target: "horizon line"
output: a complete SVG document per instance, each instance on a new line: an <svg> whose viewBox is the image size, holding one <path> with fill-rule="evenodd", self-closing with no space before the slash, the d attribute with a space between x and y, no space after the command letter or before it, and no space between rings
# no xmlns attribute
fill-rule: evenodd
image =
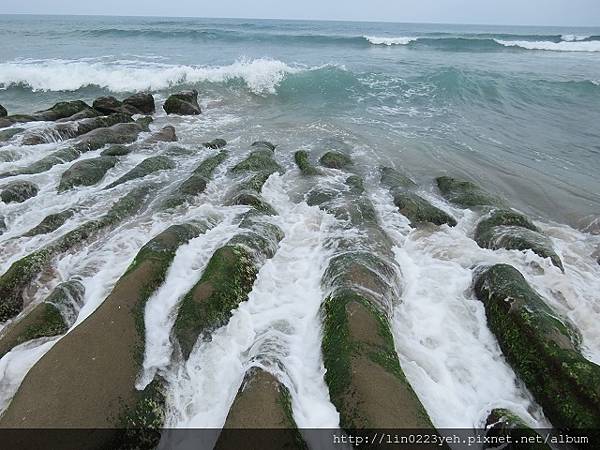
<svg viewBox="0 0 600 450"><path fill-rule="evenodd" d="M506 27L510 26L521 27L531 27L546 28L550 27L563 28L600 28L600 24L596 25L567 25L547 24L543 25L521 24L495 23L472 23L450 22L413 22L409 21L401 22L389 20L367 20L345 19L313 19L268 18L246 17L228 17L206 16L187 16L165 15L127 15L74 13L70 14L46 13L6 13L0 12L0 16L38 16L61 17L102 17L125 18L160 18L183 19L205 19L228 20L261 20L282 21L305 22L333 22L356 23L389 24L438 25L455 25L478 26L489 26Z"/></svg>

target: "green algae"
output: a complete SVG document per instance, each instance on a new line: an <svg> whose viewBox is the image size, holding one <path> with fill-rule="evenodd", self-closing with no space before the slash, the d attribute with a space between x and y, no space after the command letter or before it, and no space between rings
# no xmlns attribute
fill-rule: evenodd
<svg viewBox="0 0 600 450"><path fill-rule="evenodd" d="M338 169L342 169L350 166L354 163L351 158L343 153L330 151L325 153L319 160L322 165L329 168Z"/></svg>
<svg viewBox="0 0 600 450"><path fill-rule="evenodd" d="M584 358L578 348L580 337L570 325L560 320L544 301L529 285L518 271L511 266L500 264L484 270L476 276L474 288L478 298L484 303L490 329L494 332L508 361L542 407L549 420L556 426L562 428L600 428L600 367Z"/></svg>
<svg viewBox="0 0 600 450"><path fill-rule="evenodd" d="M300 150L294 154L294 158L297 165L303 175L310 176L320 175L322 172L313 165L310 161L310 157L308 152Z"/></svg>
<svg viewBox="0 0 600 450"><path fill-rule="evenodd" d="M503 207L505 204L504 200L490 194L472 182L460 180L450 177L444 176L436 179L438 187L443 196L449 201L461 207L466 208L482 206L495 207Z"/></svg>

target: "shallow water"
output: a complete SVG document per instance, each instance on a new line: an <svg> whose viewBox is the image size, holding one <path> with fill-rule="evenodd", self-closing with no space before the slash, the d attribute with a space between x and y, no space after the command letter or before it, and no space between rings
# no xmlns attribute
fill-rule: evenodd
<svg viewBox="0 0 600 450"><path fill-rule="evenodd" d="M12 112L31 112L61 100L112 94L120 98L135 90L153 89L158 105L152 132L169 123L176 127L180 147L189 150L174 157L178 167L105 191L101 190L147 157L169 152L170 144L160 143L125 155L98 185L58 194L55 189L69 162L40 174L17 177L40 185L40 194L26 203L0 205L8 229L0 237L0 273L15 261L90 219L100 217L115 200L148 179L160 184L151 204L138 215L60 258L27 300L36 304L59 283L77 277L87 288L76 326L100 305L143 244L174 223L210 220L213 228L179 249L163 285L146 304L146 355L137 387L143 387L157 371L169 381L167 424L174 427L221 427L247 368L257 364L274 373L291 392L294 417L300 427L338 427L339 418L323 380L319 308L325 294L320 281L333 251L325 244L343 230L332 216L301 201L307 185L293 164L293 153L300 148L311 152L314 160L326 150L338 149L352 154L382 226L393 242L393 255L401 273L392 318L394 339L403 370L437 427L480 427L492 407L510 407L532 425L548 425L544 415L504 359L494 337L487 327L483 306L469 291L475 266L505 262L517 267L555 310L582 332L584 356L600 364L600 266L592 255L600 249L600 206L599 159L600 30L581 30L300 22L176 19L0 17L0 39L16 44L0 48L0 103ZM169 338L180 298L199 280L212 252L237 232L237 217L245 208L222 205L235 181L227 170L248 155L250 143L263 138L278 144L274 157L288 172L270 177L262 193L280 215L271 219L286 233L275 256L262 267L248 301L235 310L229 324L216 331L211 342L199 342L188 361L182 363ZM433 188L433 178L444 173L467 177L506 197L513 206L532 215L554 245L565 266L565 274L531 252L482 250L471 238L480 214L452 207ZM419 182L422 195L458 219L457 227L411 229L379 182L376 167L382 163L404 169ZM192 203L167 213L155 207L199 162L216 153L199 145L216 137L226 138L230 157L216 172L206 191ZM5 408L27 371L53 344L41 341L22 345L0 360L1 409ZM167 117L160 107L169 92L185 87L198 88L204 113L197 117ZM0 154L11 152L13 161L0 160L0 173L30 164L63 143L22 146L18 137L0 146ZM30 238L19 237L46 216L75 206L75 215L54 233ZM322 183L343 184L344 174L328 170ZM33 122L24 126L42 131L51 124ZM82 159L98 156L99 150L83 154Z"/></svg>

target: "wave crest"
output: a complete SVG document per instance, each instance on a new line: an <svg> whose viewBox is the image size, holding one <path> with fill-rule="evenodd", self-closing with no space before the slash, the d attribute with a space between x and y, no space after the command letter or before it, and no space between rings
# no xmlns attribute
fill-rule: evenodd
<svg viewBox="0 0 600 450"><path fill-rule="evenodd" d="M396 45L406 45L412 42L417 40L419 38L413 37L386 37L368 36L364 36L364 40L365 39L372 44L377 45L385 45L389 46Z"/></svg>
<svg viewBox="0 0 600 450"><path fill-rule="evenodd" d="M600 52L600 41L590 40L586 37L582 37L581 39L567 40L559 42L539 41L517 41L495 40L497 43L506 47L517 47L529 50L561 51L566 52Z"/></svg>
<svg viewBox="0 0 600 450"><path fill-rule="evenodd" d="M74 60L25 60L0 64L0 87L6 89L12 86L26 86L35 91L73 91L90 86L95 86L115 92L131 92L147 90L160 90L183 84L193 84L202 82L223 83L234 81L242 81L253 94L262 95L275 94L278 86L287 75L314 69L298 66L293 67L279 60L261 58L252 60L241 60L227 66L211 66L169 65L158 63L132 64L126 61L109 63Z"/></svg>

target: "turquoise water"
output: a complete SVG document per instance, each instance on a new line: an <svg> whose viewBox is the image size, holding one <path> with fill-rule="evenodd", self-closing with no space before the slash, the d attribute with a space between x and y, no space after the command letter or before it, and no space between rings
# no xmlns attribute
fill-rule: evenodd
<svg viewBox="0 0 600 450"><path fill-rule="evenodd" d="M131 92L150 89L161 99L174 90L193 86L199 90L205 112L198 120L223 121L222 133L228 140L254 134L278 142L283 149L351 147L371 168L384 161L403 168L426 186L434 177L444 173L468 177L508 197L516 207L536 216L593 230L600 213L600 28L582 29L252 20L33 16L0 16L0 103L11 112L28 112L48 106L58 100L77 98L89 100L105 93L122 97Z"/></svg>

